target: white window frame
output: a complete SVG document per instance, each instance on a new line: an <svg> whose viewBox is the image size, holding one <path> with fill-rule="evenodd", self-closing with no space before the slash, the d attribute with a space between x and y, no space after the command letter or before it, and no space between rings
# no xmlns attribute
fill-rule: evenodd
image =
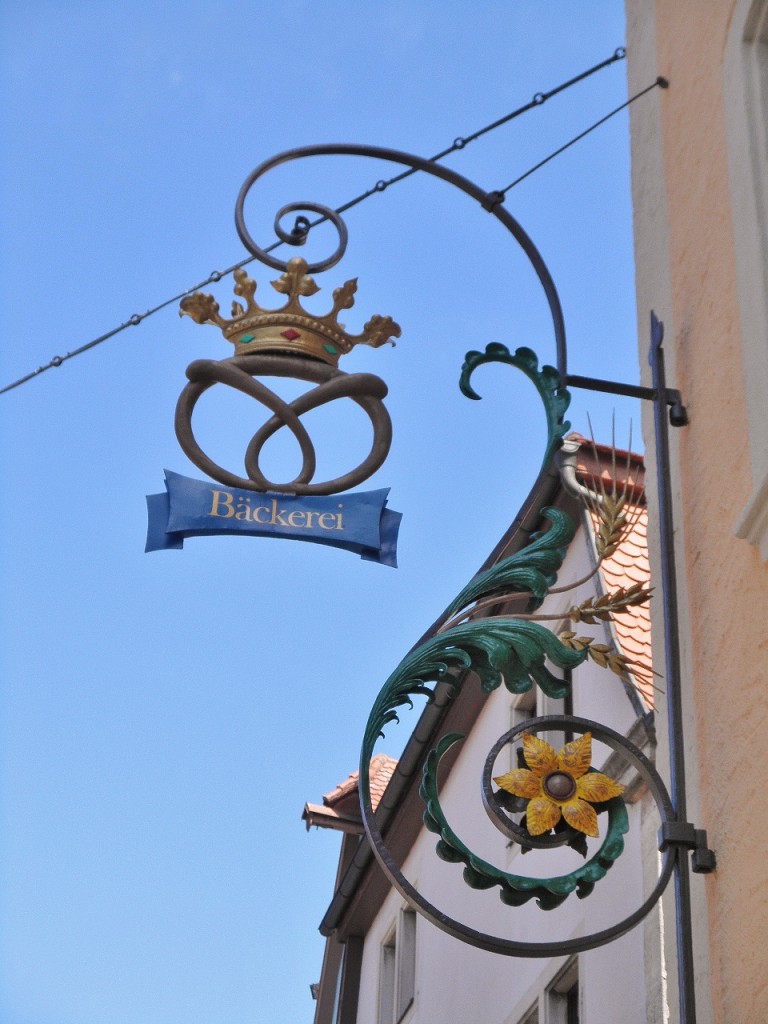
<svg viewBox="0 0 768 1024"><path fill-rule="evenodd" d="M378 1024L400 1024L405 1018L415 998L417 913L411 909L406 907L401 909L396 920L381 945L380 956L378 1006Z"/></svg>
<svg viewBox="0 0 768 1024"><path fill-rule="evenodd" d="M538 687L534 686L531 689L520 694L513 695L510 710L510 728L514 728L539 714L537 699ZM514 744L509 746L509 771L518 767Z"/></svg>
<svg viewBox="0 0 768 1024"><path fill-rule="evenodd" d="M577 985L578 997L578 1020L582 1021L583 996L581 988L578 955L565 960L551 961L544 969L536 981L521 998L509 1016L505 1019L504 1024L567 1024L568 995Z"/></svg>
<svg viewBox="0 0 768 1024"><path fill-rule="evenodd" d="M393 926L380 948L378 1011L378 1024L392 1024L394 1016L396 981L396 926Z"/></svg>
<svg viewBox="0 0 768 1024"><path fill-rule="evenodd" d="M519 1019L519 1024L539 1024L539 1014L538 999L526 1012L523 1017Z"/></svg>
<svg viewBox="0 0 768 1024"><path fill-rule="evenodd" d="M402 1021L413 1002L415 997L416 937L417 913L409 908L400 911L398 926L397 957L396 1010L395 1023Z"/></svg>
<svg viewBox="0 0 768 1024"><path fill-rule="evenodd" d="M748 423L753 492L734 527L734 533L758 548L763 559L768 559L768 422L765 415L765 390L768 385L768 180L768 0L736 0L724 54L723 69L723 91L734 246L742 351L745 401Z"/></svg>
<svg viewBox="0 0 768 1024"><path fill-rule="evenodd" d="M569 1000L574 994L577 1001L576 1018L576 1024L582 1021L581 1004L581 989L579 982L578 960L575 958L567 963L565 967L548 986L545 993L546 1011L542 1024L571 1024L569 1017Z"/></svg>

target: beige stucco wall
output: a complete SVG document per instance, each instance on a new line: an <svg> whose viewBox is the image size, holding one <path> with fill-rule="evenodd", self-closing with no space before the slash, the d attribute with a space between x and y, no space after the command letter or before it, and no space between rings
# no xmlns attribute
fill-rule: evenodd
<svg viewBox="0 0 768 1024"><path fill-rule="evenodd" d="M690 426L673 432L678 560L682 600L684 697L690 723L689 817L706 830L719 858L715 875L692 879L697 915L701 1018L724 1024L747 1024L768 1021L765 946L768 929L768 803L760 769L768 716L766 676L768 573L756 548L733 533L753 489L744 379L750 364L744 356L736 266L723 87L723 61L734 4L727 0L631 0L627 3L630 93L664 74L671 86L634 105L631 111L638 303L642 363L647 349L647 317L652 307L665 323L672 385L679 387L689 411Z"/></svg>

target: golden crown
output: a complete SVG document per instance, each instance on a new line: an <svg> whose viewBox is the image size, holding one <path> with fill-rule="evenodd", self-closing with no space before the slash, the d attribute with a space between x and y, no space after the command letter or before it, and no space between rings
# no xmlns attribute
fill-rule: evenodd
<svg viewBox="0 0 768 1024"><path fill-rule="evenodd" d="M212 296L198 292L182 300L180 304L180 316L189 315L196 323L211 323L219 326L226 339L235 345L236 355L256 351L303 354L336 366L341 355L348 353L357 343L377 347L401 335L401 328L388 316L375 315L365 324L361 335L348 335L337 319L338 311L353 307L357 283L354 278L333 292L333 309L320 318L302 309L298 296L310 296L321 290L307 273L308 266L304 258L294 257L288 261L287 268L278 280L271 282L276 291L289 296L286 304L278 310L263 310L254 300L256 284L241 267L234 272L235 282L234 293L246 300L246 307L234 300L232 304L232 319L226 320L219 315L219 306Z"/></svg>

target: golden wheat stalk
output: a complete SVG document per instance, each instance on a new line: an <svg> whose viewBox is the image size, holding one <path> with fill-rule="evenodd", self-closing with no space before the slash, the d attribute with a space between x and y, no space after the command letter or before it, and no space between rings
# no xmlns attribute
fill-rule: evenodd
<svg viewBox="0 0 768 1024"><path fill-rule="evenodd" d="M575 632L568 630L559 633L558 638L565 648L580 651L587 649L589 658L601 668L605 668L639 690L638 681L660 692L665 692L654 683L654 677L659 677L651 667L642 662L631 659L604 644L596 643L594 637L577 636Z"/></svg>
<svg viewBox="0 0 768 1024"><path fill-rule="evenodd" d="M612 555L634 525L641 512L639 505L634 507L631 514L627 514L627 502L631 487L631 423L623 487L618 488L617 455L615 441L615 421L612 427L610 489L607 489L602 475L591 475L591 486L588 490L588 495L583 495L585 503L597 521L597 525L595 537L598 562ZM594 456L598 466L600 461L592 429L591 421L589 421L591 440Z"/></svg>
<svg viewBox="0 0 768 1024"><path fill-rule="evenodd" d="M600 597L591 597L572 607L567 613L567 617L574 622L583 622L590 625L598 621L609 621L616 615L630 607L645 603L650 598L651 590L642 583L636 583L629 587L621 587Z"/></svg>

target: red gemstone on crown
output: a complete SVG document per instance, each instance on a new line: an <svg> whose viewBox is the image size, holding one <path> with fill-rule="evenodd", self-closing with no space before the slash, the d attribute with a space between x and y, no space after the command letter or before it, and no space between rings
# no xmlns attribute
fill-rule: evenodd
<svg viewBox="0 0 768 1024"><path fill-rule="evenodd" d="M288 341L292 341L299 338L301 333L289 328L279 333Z"/></svg>

